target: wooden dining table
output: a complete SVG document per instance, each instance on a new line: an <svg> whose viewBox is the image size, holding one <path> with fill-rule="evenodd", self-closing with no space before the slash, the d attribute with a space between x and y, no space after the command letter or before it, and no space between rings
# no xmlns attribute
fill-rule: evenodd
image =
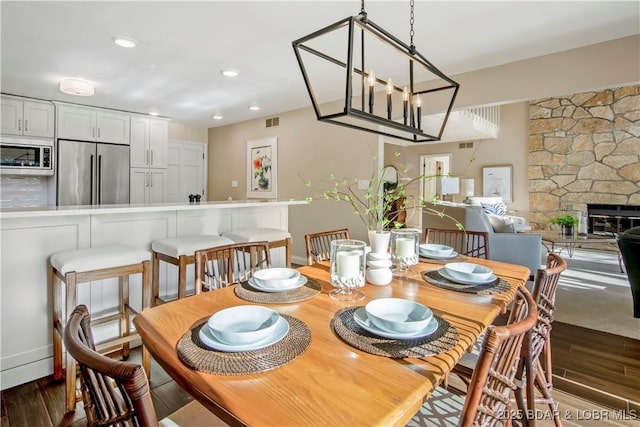
<svg viewBox="0 0 640 427"><path fill-rule="evenodd" d="M415 275L408 278L396 278L387 286L364 285L365 299L355 302L342 302L330 298L329 265L319 264L298 268L302 274L322 285L321 292L312 298L301 302L267 305L283 315L293 316L306 324L311 332L311 343L304 352L285 365L266 372L241 375L210 374L190 368L178 357L177 342L193 327L221 309L250 303L236 296L233 286L192 296L147 309L135 317L134 324L145 345L155 359L183 389L230 425L263 425L282 426L323 425L330 426L371 425L405 425L489 324L505 310L514 297L516 288L524 285L530 271L525 267L488 260L470 259L470 261L490 267L497 276L510 284L506 290L494 295L479 295L440 288L426 282L419 273L441 268L442 264L422 262L412 267ZM331 320L345 307L361 306L374 299L385 297L403 298L421 302L457 329L459 339L451 349L439 354L414 358L393 358L370 354L348 344L332 329Z"/></svg>

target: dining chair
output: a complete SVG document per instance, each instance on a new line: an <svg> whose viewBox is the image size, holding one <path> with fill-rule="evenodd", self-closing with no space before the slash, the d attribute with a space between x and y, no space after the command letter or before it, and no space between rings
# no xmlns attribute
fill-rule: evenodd
<svg viewBox="0 0 640 427"><path fill-rule="evenodd" d="M195 293L200 294L204 290L210 290L222 288L249 279L255 270L271 267L271 261L268 241L260 242L236 243L195 251Z"/></svg>
<svg viewBox="0 0 640 427"><path fill-rule="evenodd" d="M518 368L515 395L519 405L524 407L526 394L526 406L529 411L524 415L535 414L535 404L549 404L556 426L562 426L557 409L557 404L553 398L551 347L550 333L552 327L558 281L561 274L567 267L566 261L556 253L549 253L546 262L546 266L537 270L532 291L537 310L537 318L535 327L528 332L528 345L523 350L523 357ZM461 378L466 384L470 383L473 372L476 368L479 352L476 344L473 351L464 355L460 361L451 372ZM511 324L516 320L511 312L506 324ZM540 392L539 397L535 392L535 388Z"/></svg>
<svg viewBox="0 0 640 427"><path fill-rule="evenodd" d="M425 228L425 242L447 245L453 247L459 254L484 259L489 259L489 237L487 232L446 229Z"/></svg>
<svg viewBox="0 0 640 427"><path fill-rule="evenodd" d="M490 326L485 335L476 368L473 372L466 397L459 396L441 387L437 388L407 425L411 427L433 425L440 425L479 426L511 425L511 395L515 389L516 374L520 361L523 346L527 346L528 332L536 323L537 311L535 302L531 294L522 286L516 292L512 312L514 322L505 326Z"/></svg>
<svg viewBox="0 0 640 427"><path fill-rule="evenodd" d="M348 239L350 238L348 229L337 229L328 231L306 234L305 236L307 260L307 265L310 265L324 261L330 260L330 255L331 241L339 239Z"/></svg>
<svg viewBox="0 0 640 427"><path fill-rule="evenodd" d="M537 305L538 315L536 325L529 333L530 337L529 343L519 375L518 387L516 391L517 398L522 402L524 401L523 394L526 393L527 409L527 414L535 414L535 404L548 404L556 426L561 426L557 403L553 397L552 370L551 331L554 318L555 302L558 284L561 273L567 269L567 262L557 254L551 252L547 257L546 268L538 269L535 276L533 291L533 297ZM541 396L535 394L536 388Z"/></svg>
<svg viewBox="0 0 640 427"><path fill-rule="evenodd" d="M159 422L152 400L148 380L142 365L124 361L118 361L104 356L96 352L90 321L90 315L85 305L79 305L72 312L64 330L64 342L68 353L79 363L81 391L88 426L129 425L147 427L187 425L227 426L227 424L205 408L195 400Z"/></svg>

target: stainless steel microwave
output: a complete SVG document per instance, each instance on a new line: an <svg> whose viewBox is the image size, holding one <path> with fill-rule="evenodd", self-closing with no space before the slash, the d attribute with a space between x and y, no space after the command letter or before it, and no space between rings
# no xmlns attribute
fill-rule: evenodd
<svg viewBox="0 0 640 427"><path fill-rule="evenodd" d="M4 174L23 175L54 175L54 140L43 140L5 137L3 135L0 140L0 173Z"/></svg>

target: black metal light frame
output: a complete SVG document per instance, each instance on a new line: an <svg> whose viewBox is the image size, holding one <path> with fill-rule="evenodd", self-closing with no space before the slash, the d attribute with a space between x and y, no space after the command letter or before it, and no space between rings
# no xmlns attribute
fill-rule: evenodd
<svg viewBox="0 0 640 427"><path fill-rule="evenodd" d="M367 18L366 12L362 11L359 15L348 17L292 42L293 48L318 120L321 121L413 142L440 141L459 89L459 84L444 74L415 49L413 45L409 46ZM448 90L453 90L444 118L437 135L425 133L419 126L415 126L413 118L406 124L365 111L364 92L364 83L362 87L362 103L361 110L352 106L352 73L356 73L364 77L368 77L367 73L353 66L354 42L354 35L357 26L361 31L361 63L364 64L364 32L366 31L383 42L389 45L408 58L409 72L409 83L408 87L410 99L415 95L425 94ZM301 56L302 50L346 69L345 102L343 111L337 113L322 115L319 107L319 103L311 85L310 79ZM344 27L348 25L348 41L347 64L304 44L316 38ZM447 83L443 86L431 89L415 91L414 82L414 64L421 66ZM369 128L355 124L342 122L337 119L346 117L364 121L388 128L389 131ZM376 77L376 83L387 84L384 80ZM394 86L392 90L403 92L402 88ZM413 116L413 107L410 112Z"/></svg>

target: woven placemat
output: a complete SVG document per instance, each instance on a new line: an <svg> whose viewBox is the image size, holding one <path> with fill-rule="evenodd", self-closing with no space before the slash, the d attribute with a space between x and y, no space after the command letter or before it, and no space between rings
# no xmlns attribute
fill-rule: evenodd
<svg viewBox="0 0 640 427"><path fill-rule="evenodd" d="M493 295L508 291L512 287L509 283L502 279L498 278L494 281L487 284L477 285L467 285L456 283L441 276L436 269L432 271L423 271L421 274L424 280L433 285L445 289L482 295Z"/></svg>
<svg viewBox="0 0 640 427"><path fill-rule="evenodd" d="M272 345L259 350L238 352L224 352L213 350L204 345L199 338L199 330L207 324L208 319L204 319L184 334L177 344L178 357L188 366L199 371L212 374L229 375L239 375L260 373L275 369L287 364L306 351L311 342L311 331L305 323L298 319L289 315L280 314L289 324L289 331L283 339Z"/></svg>
<svg viewBox="0 0 640 427"><path fill-rule="evenodd" d="M293 303L313 298L321 292L321 284L311 278L307 278L307 283L303 286L289 291L273 293L265 292L254 289L247 281L237 284L234 290L236 296L244 300L257 303L270 304Z"/></svg>
<svg viewBox="0 0 640 427"><path fill-rule="evenodd" d="M445 264L453 262L463 262L467 260L468 260L468 256L459 254L455 256L455 257L443 259L437 259L425 257L421 255L419 258L420 261L429 263L440 264L444 265Z"/></svg>
<svg viewBox="0 0 640 427"><path fill-rule="evenodd" d="M331 321L331 325L334 330L344 341L361 350L371 354L393 358L417 358L446 352L455 346L459 339L458 331L446 320L438 316L434 315L439 324L437 330L429 336L408 340L391 339L380 337L369 332L358 325L354 318L354 312L361 307L349 307L337 313Z"/></svg>

